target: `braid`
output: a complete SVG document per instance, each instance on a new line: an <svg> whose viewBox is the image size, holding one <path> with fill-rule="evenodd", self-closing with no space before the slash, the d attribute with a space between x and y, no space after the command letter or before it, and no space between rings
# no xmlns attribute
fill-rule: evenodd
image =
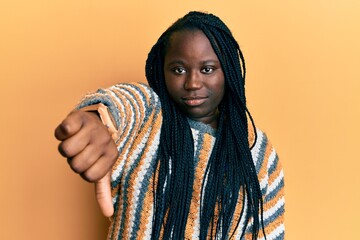
<svg viewBox="0 0 360 240"><path fill-rule="evenodd" d="M211 239L229 239L235 233L241 218L245 217L245 223L242 233L242 238L251 218L253 221L252 230L252 239L256 239L261 226L265 235L263 224L263 206L261 190L249 146L247 117L248 115L255 130L254 122L246 106L245 89L245 75L246 71L244 58L238 44L225 24L215 15L198 12L191 12L178 20L162 34L149 53L146 63L146 76L150 86L159 96L162 106L163 120L158 157L159 169L156 178L157 182L154 195L155 201L152 234L152 239L159 239L161 231L164 239L183 239L191 201L194 176L194 145L191 131L186 116L177 109L167 93L163 70L164 58L170 36L175 32L183 30L201 30L208 38L221 64L225 79L225 93L219 108L220 114L215 144L206 169L201 192L200 215L200 239L206 239L210 233ZM239 219L232 234L230 230L240 191L243 197L243 204ZM213 216L216 211L219 217Z"/></svg>

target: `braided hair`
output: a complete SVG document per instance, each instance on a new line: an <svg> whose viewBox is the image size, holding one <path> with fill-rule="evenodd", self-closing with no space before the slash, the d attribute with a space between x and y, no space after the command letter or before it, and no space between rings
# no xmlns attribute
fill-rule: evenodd
<svg viewBox="0 0 360 240"><path fill-rule="evenodd" d="M164 32L150 51L146 63L146 75L149 85L158 95L162 104L163 120L158 156L159 166L154 184L154 212L152 232L152 239L158 239L161 234L163 239L184 239L185 231L193 189L194 173L194 145L191 130L185 114L178 109L170 98L167 91L164 78L164 60L171 35L175 32L185 30L202 31L208 38L221 64L225 79L225 94L219 106L219 120L215 144L206 169L201 191L200 218L200 239L205 239L209 236L217 239L227 239L231 238L239 224L241 218L245 217L244 225L241 238L245 235L245 231L252 218L252 239L256 239L261 225L265 236L263 224L263 206L261 190L249 146L247 117L248 115L255 130L254 123L246 107L245 88L245 65L244 58L239 46L228 27L215 15L201 12L190 12L183 17L179 19ZM234 220L234 214L238 199L242 197L243 203L239 219L234 232L229 232ZM219 215L215 218L215 213Z"/></svg>

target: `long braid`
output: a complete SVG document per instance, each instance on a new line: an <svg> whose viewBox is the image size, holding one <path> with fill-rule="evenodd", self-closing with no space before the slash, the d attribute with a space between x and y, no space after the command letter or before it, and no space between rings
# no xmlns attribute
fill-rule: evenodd
<svg viewBox="0 0 360 240"><path fill-rule="evenodd" d="M227 90L234 93L232 94L227 93L222 105L229 106L227 114L229 123L224 126L232 131L225 131L226 134L219 133L220 137L226 136L230 143L234 144L238 148L234 150L232 147L228 147L229 153L228 157L229 165L234 164L234 169L238 168L239 172L245 177L242 179L236 179L237 174L226 174L226 172L220 173L227 177L233 177L233 183L235 187L235 194L239 192L237 183L244 184L245 188L248 205L248 210L246 216L246 225L252 215L253 219L253 239L256 239L259 227L259 218L258 214L260 205L260 212L262 217L262 196L254 164L253 163L249 147L248 139L247 118L246 114L248 111L246 107L244 86L245 74L246 69L244 59L241 51L237 43L231 35L230 30L217 18L215 18L220 21L213 21L222 31L221 35L214 31L209 34L207 30L202 29L209 39L214 49L222 64L226 82L228 85ZM227 215L224 210L224 215L231 216L232 216L235 208L238 195L229 202L229 211ZM225 230L229 229L231 222L224 221L221 229ZM241 161L233 162L232 156L243 156ZM223 198L222 207L226 209L226 201L229 198ZM239 57L242 63L240 69ZM231 36L229 40L225 37ZM226 193L228 188L224 187ZM223 196L227 196L225 193ZM234 99L236 104L234 104Z"/></svg>
<svg viewBox="0 0 360 240"><path fill-rule="evenodd" d="M183 239L191 201L194 176L194 147L191 131L186 116L177 109L168 95L165 84L163 69L164 59L170 36L175 32L185 30L201 30L208 38L214 50L220 61L225 77L225 89L226 93L219 107L220 114L215 144L206 169L201 191L200 216L200 239L206 239L209 233L211 238L227 239L234 234L229 232L230 228L233 224L233 218L240 191L244 197L243 201L247 203L246 212L243 204L238 222L234 225L236 231L241 217L245 216L245 225L241 232L243 237L251 218L253 219L252 232L252 239L256 239L261 223L263 226L262 215L263 210L262 196L259 183L249 147L247 115L250 116L251 122L255 130L254 123L247 109L244 84L246 71L244 58L238 44L225 24L215 15L198 12L191 12L177 21L161 35L158 41L150 51L146 64L146 76L149 84L159 96L162 104L163 122L160 140L160 148L158 154L159 168L154 196L155 201L154 210L152 239L159 239L162 230L163 239ZM219 217L213 216L216 211Z"/></svg>
<svg viewBox="0 0 360 240"><path fill-rule="evenodd" d="M158 176L158 183L156 187L154 216L153 223L153 231L152 238L157 240L160 236L161 227L164 226L163 239L183 239L192 195L192 188L194 176L194 164L193 160L194 154L192 136L191 130L188 124L186 116L179 111L169 99L164 82L161 57L161 52L163 41L161 38L153 48L149 55L146 66L146 72L149 84L158 94L161 100L163 116L163 122L160 140L160 148L158 153L158 157L160 164ZM166 215L166 223L164 221Z"/></svg>

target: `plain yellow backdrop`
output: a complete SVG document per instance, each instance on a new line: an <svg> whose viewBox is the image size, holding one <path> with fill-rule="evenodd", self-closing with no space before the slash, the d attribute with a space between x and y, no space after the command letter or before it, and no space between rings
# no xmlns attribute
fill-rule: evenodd
<svg viewBox="0 0 360 240"><path fill-rule="evenodd" d="M95 203L92 184L86 183L70 170L65 160L57 152L57 142L53 136L54 129L72 108L84 93L124 81L144 81L144 63L148 52L159 36L170 24L190 10L200 10L212 12L224 20L233 32L243 50L247 65L247 100L257 126L265 130L276 147L285 170L286 186L286 238L291 240L316 239L360 239L359 227L360 219L359 168L360 104L360 0L280 0L268 1L240 0L169 0L165 1L113 0L35 0L31 1L11 0L1 0L0 6L0 239L105 239L108 220L102 217Z"/></svg>

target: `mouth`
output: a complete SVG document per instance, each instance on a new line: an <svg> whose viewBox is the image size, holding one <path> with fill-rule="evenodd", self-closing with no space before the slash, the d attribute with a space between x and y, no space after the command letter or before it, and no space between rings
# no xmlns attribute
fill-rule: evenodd
<svg viewBox="0 0 360 240"><path fill-rule="evenodd" d="M197 96L193 97L183 97L182 99L185 104L191 107L195 107L200 105L204 103L207 99L207 97Z"/></svg>

